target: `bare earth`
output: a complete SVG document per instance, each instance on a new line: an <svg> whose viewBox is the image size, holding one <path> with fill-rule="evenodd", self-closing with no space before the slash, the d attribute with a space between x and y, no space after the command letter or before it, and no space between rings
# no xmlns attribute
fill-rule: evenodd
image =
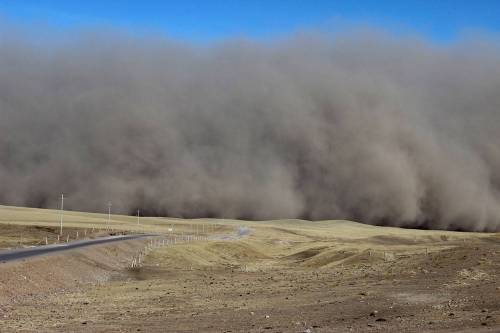
<svg viewBox="0 0 500 333"><path fill-rule="evenodd" d="M500 238L498 234L477 234L408 230L367 226L345 221L327 221L321 222L287 221L250 222L222 220L175 221L176 223L199 224L223 223L234 237L227 239L209 227L205 229L210 235L218 235L217 240L193 242L158 248L150 252L141 268L126 268L125 258L119 266L108 259L117 251L109 247L95 251L91 257L88 253L74 253L71 262L88 265L79 275L87 277L73 283L61 275L58 282L64 282L64 293L55 286L24 291L23 297L5 296L0 288L0 332L298 332L500 332ZM9 274L9 290L27 284L21 278L17 282L11 278L26 268L36 281L37 274L49 274L52 262L62 258L49 256L34 262L22 262L0 269L0 287ZM130 252L141 246L131 244L118 250ZM246 232L236 238L239 225L245 225ZM100 266L93 272L91 266Z"/></svg>

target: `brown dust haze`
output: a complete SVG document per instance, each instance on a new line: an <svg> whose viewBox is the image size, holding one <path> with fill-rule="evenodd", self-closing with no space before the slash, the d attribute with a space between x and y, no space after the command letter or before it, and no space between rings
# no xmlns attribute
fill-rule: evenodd
<svg viewBox="0 0 500 333"><path fill-rule="evenodd" d="M139 207L145 214L184 217L212 217L262 219L292 218L321 219L352 219L370 224L483 231L500 231L500 43L493 37L474 37L447 45L436 45L414 37L396 38L384 34L354 33L341 35L304 34L273 41L236 40L203 45L184 44L159 37L132 36L115 32L85 31L63 36L29 34L10 28L0 28L0 204L56 208L62 191L68 198L65 203L70 209L104 211L112 200L114 212L132 213Z"/></svg>

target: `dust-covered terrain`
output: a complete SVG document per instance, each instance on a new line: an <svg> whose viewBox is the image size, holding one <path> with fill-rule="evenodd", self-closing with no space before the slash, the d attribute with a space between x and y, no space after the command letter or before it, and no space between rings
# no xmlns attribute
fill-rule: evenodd
<svg viewBox="0 0 500 333"><path fill-rule="evenodd" d="M255 222L228 220L174 220L179 225L205 225L204 230L211 240L187 242L151 249L140 267L115 266L102 278L108 264L99 265L99 283L92 282L92 274L86 274L87 283L66 281L64 292L57 292L57 288L35 290L20 298L3 297L0 332L166 332L459 332L495 332L500 330L500 235L416 230L369 226L347 221L306 222L298 220ZM221 233L207 227L216 223L227 228ZM26 263L20 263L15 268L18 273ZM47 265L53 260L50 256L43 259Z"/></svg>

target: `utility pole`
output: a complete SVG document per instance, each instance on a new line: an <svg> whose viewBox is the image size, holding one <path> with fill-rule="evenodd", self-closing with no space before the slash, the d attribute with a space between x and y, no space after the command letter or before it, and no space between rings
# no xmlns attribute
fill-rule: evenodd
<svg viewBox="0 0 500 333"><path fill-rule="evenodd" d="M63 225L64 207L64 194L61 194L61 200L60 217L60 233L62 236L63 229Z"/></svg>
<svg viewBox="0 0 500 333"><path fill-rule="evenodd" d="M140 222L140 211L138 208L137 213L137 223L139 226Z"/></svg>
<svg viewBox="0 0 500 333"><path fill-rule="evenodd" d="M109 228L110 221L111 217L110 219L111 211L112 203L110 202L108 202L108 226Z"/></svg>

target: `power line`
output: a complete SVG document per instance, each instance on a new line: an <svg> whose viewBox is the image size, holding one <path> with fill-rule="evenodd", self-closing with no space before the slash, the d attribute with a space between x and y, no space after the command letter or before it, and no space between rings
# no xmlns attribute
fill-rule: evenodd
<svg viewBox="0 0 500 333"><path fill-rule="evenodd" d="M62 236L63 230L63 226L64 208L64 194L61 194L61 198L60 215L60 233Z"/></svg>
<svg viewBox="0 0 500 333"><path fill-rule="evenodd" d="M111 211L112 203L110 202L108 202L108 219L107 223L109 227L111 216Z"/></svg>

